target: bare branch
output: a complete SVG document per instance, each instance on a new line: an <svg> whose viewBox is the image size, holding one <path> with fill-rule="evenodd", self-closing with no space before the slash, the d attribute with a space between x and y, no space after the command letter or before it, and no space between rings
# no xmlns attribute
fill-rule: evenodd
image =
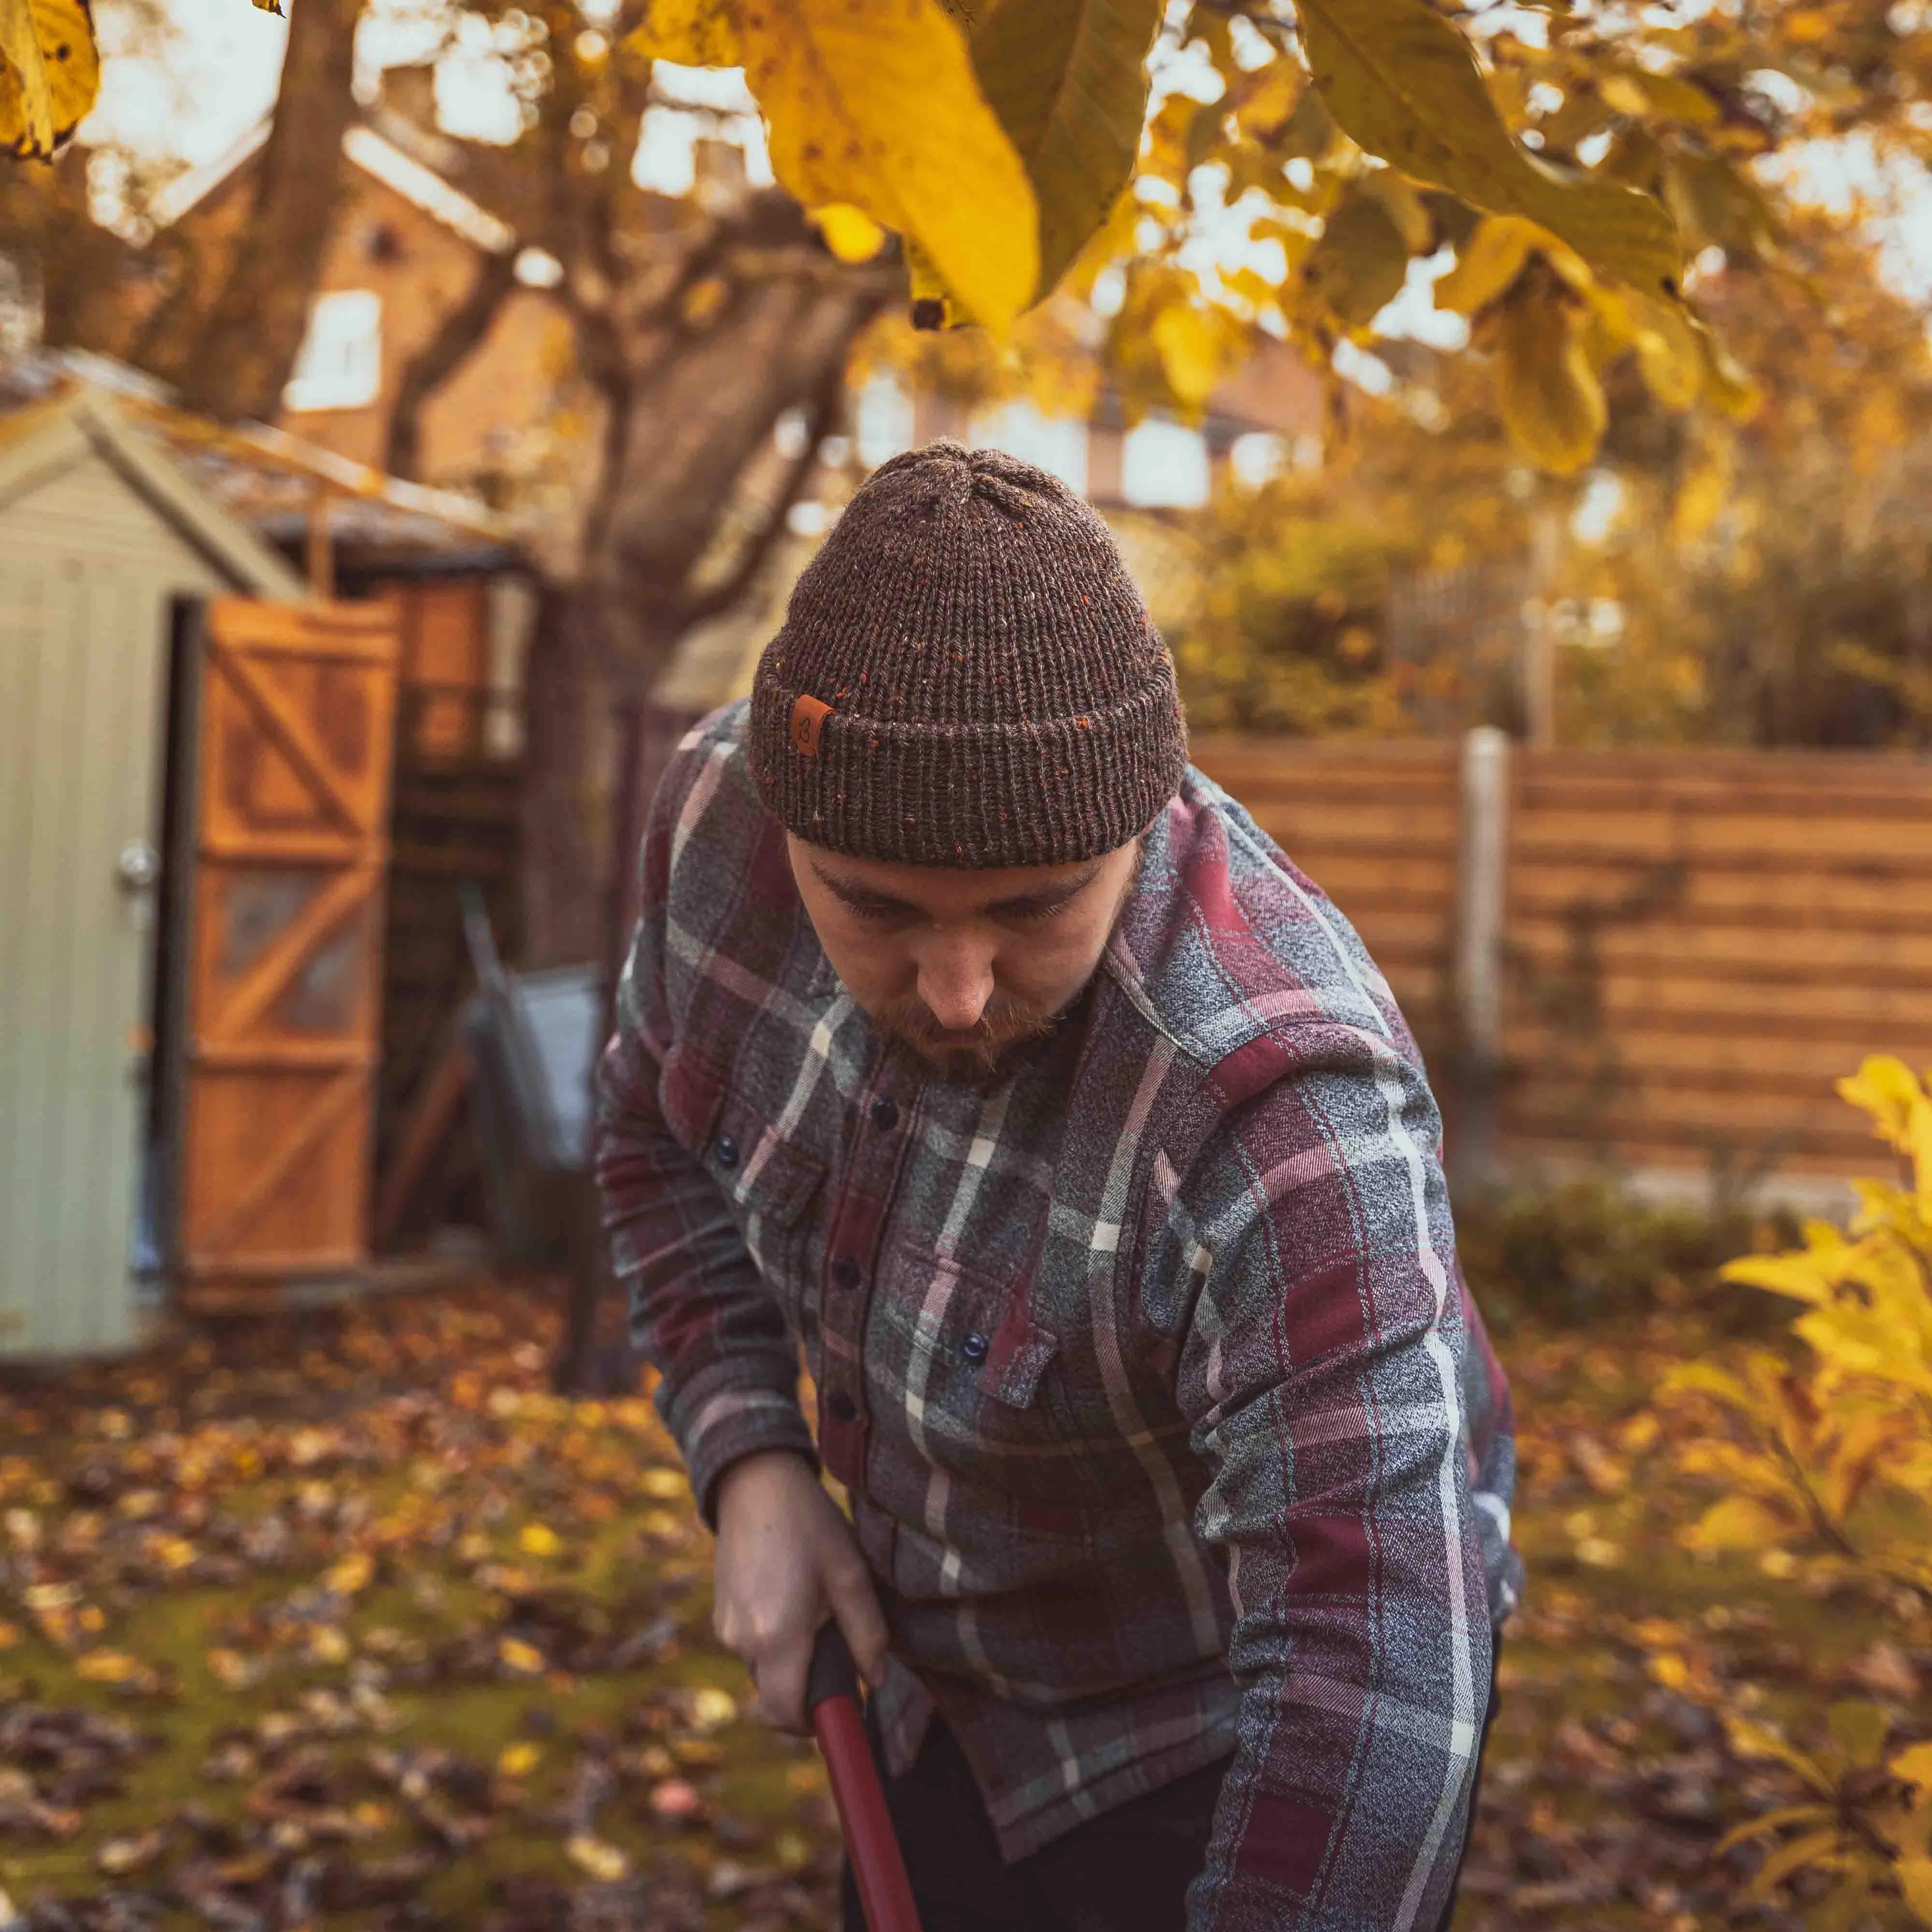
<svg viewBox="0 0 1932 1932"><path fill-rule="evenodd" d="M844 394L844 373L842 362L828 364L809 403L807 434L800 454L788 464L768 518L755 536L748 541L724 579L687 598L683 613L686 625L694 626L729 608L748 590L770 556L818 458L823 440L830 430Z"/></svg>
<svg viewBox="0 0 1932 1932"><path fill-rule="evenodd" d="M403 368L392 412L385 462L391 474L411 479L420 475L422 412L427 404L484 340L506 299L515 288L516 250L483 258L467 296L444 319L434 334Z"/></svg>

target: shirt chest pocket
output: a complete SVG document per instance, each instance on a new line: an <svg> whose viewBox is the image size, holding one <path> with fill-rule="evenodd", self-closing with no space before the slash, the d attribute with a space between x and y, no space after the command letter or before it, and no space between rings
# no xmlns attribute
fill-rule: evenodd
<svg viewBox="0 0 1932 1932"><path fill-rule="evenodd" d="M982 1273L909 1244L890 1246L873 1303L868 1377L875 1416L896 1418L917 1458L943 1469L962 1487L1003 1497L1040 1531L1082 1531L1091 1480L1090 1459L1058 1369L1058 1338L1034 1316L1024 1279Z"/></svg>

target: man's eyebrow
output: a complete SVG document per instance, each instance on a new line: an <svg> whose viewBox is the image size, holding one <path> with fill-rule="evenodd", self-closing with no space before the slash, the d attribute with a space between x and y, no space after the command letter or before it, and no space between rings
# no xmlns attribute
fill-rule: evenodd
<svg viewBox="0 0 1932 1932"><path fill-rule="evenodd" d="M1102 868L1097 862L1070 878L1054 881L994 902L982 909L990 916L1004 916L1051 911L1069 902L1090 885ZM824 885L845 904L856 909L919 914L922 908L856 880L842 878L813 860L813 871Z"/></svg>
<svg viewBox="0 0 1932 1932"><path fill-rule="evenodd" d="M1070 878L1049 883L1033 890L998 901L983 909L989 914L998 916L1048 911L1068 903L1084 890L1098 874L1101 867L1096 862Z"/></svg>
<svg viewBox="0 0 1932 1932"><path fill-rule="evenodd" d="M918 908L865 885L862 882L842 878L814 860L812 861L813 871L824 884L844 903L855 908L911 912L917 912Z"/></svg>

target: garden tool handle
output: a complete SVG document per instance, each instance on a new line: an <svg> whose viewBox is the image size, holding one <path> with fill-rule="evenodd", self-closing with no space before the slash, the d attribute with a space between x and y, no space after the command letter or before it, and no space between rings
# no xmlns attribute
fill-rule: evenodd
<svg viewBox="0 0 1932 1932"><path fill-rule="evenodd" d="M854 1878L870 1932L920 1932L916 1910L860 1708L858 1674L847 1642L835 1620L820 1627L815 1640L808 1678L806 1703L819 1746L824 1756Z"/></svg>

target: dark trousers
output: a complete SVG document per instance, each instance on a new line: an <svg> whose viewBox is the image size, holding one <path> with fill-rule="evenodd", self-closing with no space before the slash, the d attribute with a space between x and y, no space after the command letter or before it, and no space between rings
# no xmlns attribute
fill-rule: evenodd
<svg viewBox="0 0 1932 1932"><path fill-rule="evenodd" d="M950 1728L935 1716L916 1762L903 1776L885 1780L885 1792L920 1912L922 1932L1180 1932L1186 1888L1202 1870L1227 1760L1214 1763L1076 1827L1011 1865L1004 1862L968 1762ZM844 1932L867 1932L849 1866L843 1881ZM1468 1811L1472 1822L1496 1700L1493 1678ZM1455 1904L1454 1886L1436 1931L1448 1932ZM1468 1843L1466 1834L1457 1859L1458 1876Z"/></svg>

